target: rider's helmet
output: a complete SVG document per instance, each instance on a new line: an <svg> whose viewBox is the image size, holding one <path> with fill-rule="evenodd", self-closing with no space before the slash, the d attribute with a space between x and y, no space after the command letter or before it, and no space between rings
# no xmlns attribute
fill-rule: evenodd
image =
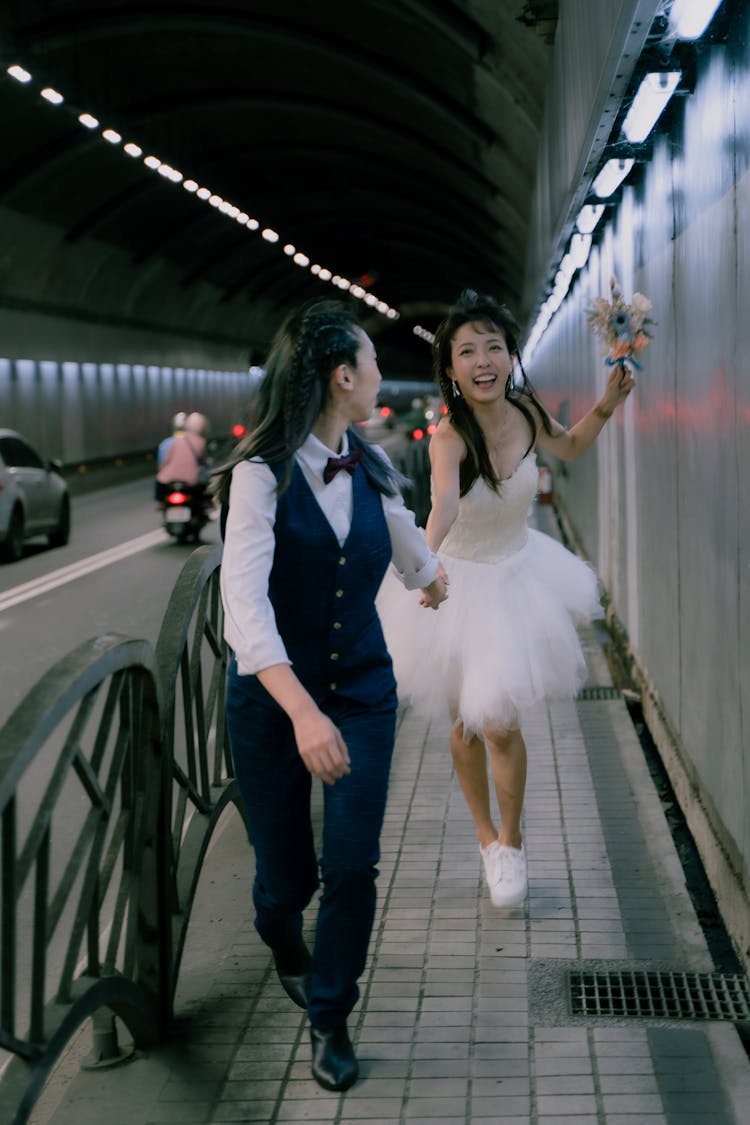
<svg viewBox="0 0 750 1125"><path fill-rule="evenodd" d="M209 431L209 423L207 418L203 415L197 412L193 412L187 416L185 423L185 428L187 432L204 435Z"/></svg>
<svg viewBox="0 0 750 1125"><path fill-rule="evenodd" d="M175 431L181 431L185 430L187 415L183 410L175 414L172 419L172 429Z"/></svg>

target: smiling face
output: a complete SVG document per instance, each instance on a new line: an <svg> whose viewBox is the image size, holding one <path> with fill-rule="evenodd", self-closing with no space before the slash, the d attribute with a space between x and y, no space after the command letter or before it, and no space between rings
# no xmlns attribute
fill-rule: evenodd
<svg viewBox="0 0 750 1125"><path fill-rule="evenodd" d="M451 364L447 371L448 376L457 383L460 392L467 401L473 404L487 403L504 396L507 379L513 367L513 362L503 332L490 323L470 322L462 325L456 332L451 341Z"/></svg>

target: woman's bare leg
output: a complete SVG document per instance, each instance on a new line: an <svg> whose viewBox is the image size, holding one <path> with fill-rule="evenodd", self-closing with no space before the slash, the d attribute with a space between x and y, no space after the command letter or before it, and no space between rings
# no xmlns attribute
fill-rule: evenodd
<svg viewBox="0 0 750 1125"><path fill-rule="evenodd" d="M485 847L497 839L497 832L491 814L486 750L483 738L475 736L468 741L464 741L464 730L461 722L454 722L451 729L450 745L455 771L458 778L466 801L475 823L480 846Z"/></svg>
<svg viewBox="0 0 750 1125"><path fill-rule="evenodd" d="M483 733L490 753L490 760L501 818L501 828L498 839L501 845L519 849L522 843L521 821L525 792L527 765L526 746L519 728L504 731L488 729Z"/></svg>

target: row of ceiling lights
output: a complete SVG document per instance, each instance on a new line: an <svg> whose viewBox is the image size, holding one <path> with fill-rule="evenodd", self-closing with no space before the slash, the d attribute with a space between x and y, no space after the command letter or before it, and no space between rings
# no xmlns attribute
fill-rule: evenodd
<svg viewBox="0 0 750 1125"><path fill-rule="evenodd" d="M575 274L587 264L593 233L605 210L605 204L598 201L609 198L629 174L635 163L634 157L616 157L605 162L592 182L591 190L597 201L583 206L575 220L575 230L555 274L553 288L542 305L525 345L523 361L528 363L537 344L568 292ZM642 79L622 124L622 135L629 146L643 144L650 134L677 87L682 76L679 70L646 73ZM669 36L686 41L698 39L705 32L722 0L674 0L669 13Z"/></svg>
<svg viewBox="0 0 750 1125"><path fill-rule="evenodd" d="M154 155L144 156L142 146L130 141L123 145L122 151L135 160L143 157L143 164L172 183L181 184L184 190L213 207L220 213L252 232L260 229L261 223L239 207L192 179L184 177L182 173ZM315 262L311 263L309 256L290 243L284 243L283 252L299 267L307 269L322 282L328 282L340 289L348 292L378 313L392 320L399 319L398 311L359 284L348 279ZM20 65L12 65L7 68L8 75L26 86L32 81L32 74ZM93 132L100 129L100 122L93 114L86 112L77 113L77 118L81 125ZM65 101L63 95L51 87L43 87L39 95L52 105L62 105ZM100 134L103 140L115 146L122 145L123 137L116 129L104 128ZM274 244L281 241L279 233L268 226L260 230L261 237L269 243Z"/></svg>
<svg viewBox="0 0 750 1125"><path fill-rule="evenodd" d="M412 329L413 333L431 345L435 342L435 335L417 323Z"/></svg>

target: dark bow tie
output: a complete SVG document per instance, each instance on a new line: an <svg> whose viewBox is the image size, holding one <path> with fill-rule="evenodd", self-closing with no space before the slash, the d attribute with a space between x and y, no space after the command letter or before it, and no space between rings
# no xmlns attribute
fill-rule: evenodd
<svg viewBox="0 0 750 1125"><path fill-rule="evenodd" d="M324 483L327 484L331 482L339 471L343 469L352 474L361 457L361 449L354 449L346 455L339 457L332 457L328 458L323 474Z"/></svg>

